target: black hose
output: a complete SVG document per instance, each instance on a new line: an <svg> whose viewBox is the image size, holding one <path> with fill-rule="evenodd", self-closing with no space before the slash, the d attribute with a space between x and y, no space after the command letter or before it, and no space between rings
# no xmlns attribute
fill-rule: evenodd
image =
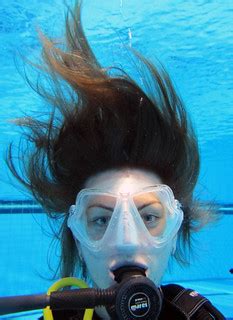
<svg viewBox="0 0 233 320"><path fill-rule="evenodd" d="M107 310L113 319L125 320L140 319L146 320L157 319L161 310L162 300L163 299L161 290L154 285L154 283L145 276L145 270L135 267L123 267L116 271L115 280L119 283L107 289L94 289L90 288L69 290L65 291L58 291L52 292L50 296L45 294L8 297L0 298L0 315L11 313L41 309L50 306L52 310L71 310L95 308L97 306L105 306Z"/></svg>
<svg viewBox="0 0 233 320"><path fill-rule="evenodd" d="M84 289L77 289L65 291L60 291L52 292L50 298L50 305L51 309L56 310L74 309L75 310L80 309L93 308L97 306L103 306L101 305L107 306L113 304L115 300L116 292L113 288L105 289L96 289L86 288Z"/></svg>
<svg viewBox="0 0 233 320"><path fill-rule="evenodd" d="M4 297L0 298L0 315L11 313L26 311L28 311L38 309L42 309L49 305L50 298L48 295L44 294L40 294L38 295L30 295L18 296Z"/></svg>
<svg viewBox="0 0 233 320"><path fill-rule="evenodd" d="M54 310L77 309L90 308L94 308L95 306L104 305L108 306L114 303L116 293L114 289L107 289L103 290L99 289L90 289L77 289L64 291L60 291L52 292L50 296L45 294L33 295L16 296L4 297L0 298L0 315L11 313L34 310L38 309L42 309L49 306Z"/></svg>

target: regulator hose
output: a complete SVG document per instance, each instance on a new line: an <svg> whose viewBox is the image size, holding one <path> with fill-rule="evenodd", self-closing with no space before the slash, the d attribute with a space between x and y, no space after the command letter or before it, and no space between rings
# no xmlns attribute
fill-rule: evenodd
<svg viewBox="0 0 233 320"><path fill-rule="evenodd" d="M53 310L65 310L92 309L98 306L105 306L107 311L112 319L126 320L141 319L147 320L152 319L157 320L161 310L163 297L162 292L152 281L145 276L145 271L139 267L127 267L118 268L114 273L117 284L107 289L97 289L91 288L75 289L64 291L53 291L54 287L60 288L61 283L54 284L47 294L41 295L36 295L12 297L6 297L0 298L0 315L4 314L45 308L50 315L47 319L52 319L50 307ZM73 281L67 279L76 279L74 278L69 278L60 280L63 284L81 286L79 280ZM93 310L87 310L91 312L83 319L91 319ZM46 311L45 316L46 319Z"/></svg>

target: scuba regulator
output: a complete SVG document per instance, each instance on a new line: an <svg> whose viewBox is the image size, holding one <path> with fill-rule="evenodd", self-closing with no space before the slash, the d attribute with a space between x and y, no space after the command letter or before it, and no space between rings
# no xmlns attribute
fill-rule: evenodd
<svg viewBox="0 0 233 320"><path fill-rule="evenodd" d="M156 287L152 281L147 278L143 269L136 267L121 267L114 272L115 280L118 284L115 289L115 294L116 296L114 304L106 308L108 312L112 319L120 319L124 320L139 319L157 319L160 313L162 304L162 291Z"/></svg>
<svg viewBox="0 0 233 320"><path fill-rule="evenodd" d="M162 292L151 280L146 277L144 269L135 266L118 268L114 273L116 284L106 289L85 288L62 291L54 291L47 294L25 296L9 297L0 298L0 315L2 314L39 309L45 308L44 315L44 320L53 319L51 310L69 310L88 309L100 306L105 306L107 311L112 319L127 320L140 319L149 320L157 320L160 313L162 305L163 296ZM65 286L72 285L72 280L65 283ZM83 319L91 319L92 316L87 317ZM74 278L64 278L67 279L76 279Z"/></svg>

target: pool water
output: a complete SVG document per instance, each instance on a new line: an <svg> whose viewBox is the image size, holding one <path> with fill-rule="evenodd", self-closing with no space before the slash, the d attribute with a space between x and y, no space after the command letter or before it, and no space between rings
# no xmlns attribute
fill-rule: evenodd
<svg viewBox="0 0 233 320"><path fill-rule="evenodd" d="M150 1L127 0L97 1L83 0L83 22L86 33L96 55L104 66L113 65L127 67L130 63L127 47L133 47L154 62L158 59L165 65L186 105L198 136L201 154L201 170L195 196L204 201L213 201L219 205L220 220L194 236L194 248L190 266L184 269L173 263L163 282L173 282L195 289L212 301L228 319L233 318L233 276L229 271L233 266L233 195L232 191L233 171L233 33L232 25L233 17L233 1L205 0L190 1L180 0ZM1 32L0 59L1 76L0 81L0 150L1 154L0 187L0 296L45 292L52 282L51 278L59 257L59 247L57 243L52 243L51 231L47 220L41 208L33 201L31 196L11 177L3 160L7 145L11 142L18 143L21 131L10 121L24 112L38 112L47 108L31 89L27 87L15 66L15 57L19 62L19 52L30 59L38 59L40 48L35 29L38 25L47 34L62 40L63 21L65 6L61 0L41 0L39 7L37 1L2 0L0 6L0 28ZM34 314L6 315L12 319L38 319L38 312ZM74 3L67 0L68 5ZM136 77L131 68L128 69Z"/></svg>

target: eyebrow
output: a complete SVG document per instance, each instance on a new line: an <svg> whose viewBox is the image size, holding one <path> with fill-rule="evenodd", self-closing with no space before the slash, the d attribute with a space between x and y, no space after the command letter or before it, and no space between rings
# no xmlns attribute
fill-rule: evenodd
<svg viewBox="0 0 233 320"><path fill-rule="evenodd" d="M89 206L88 205L88 209L96 207L104 209L111 211L113 210L113 208L103 204L94 204Z"/></svg>
<svg viewBox="0 0 233 320"><path fill-rule="evenodd" d="M94 204L89 206L88 205L88 209L96 207L104 209L111 211L113 210L113 208L103 204ZM161 204L159 201L152 201L148 203L146 203L136 208L139 210L141 210L148 206L152 205L156 203Z"/></svg>
<svg viewBox="0 0 233 320"><path fill-rule="evenodd" d="M155 200L156 201L152 201L148 203L146 203L136 208L139 210L141 210L148 206L149 206L156 203L161 204L160 202Z"/></svg>

